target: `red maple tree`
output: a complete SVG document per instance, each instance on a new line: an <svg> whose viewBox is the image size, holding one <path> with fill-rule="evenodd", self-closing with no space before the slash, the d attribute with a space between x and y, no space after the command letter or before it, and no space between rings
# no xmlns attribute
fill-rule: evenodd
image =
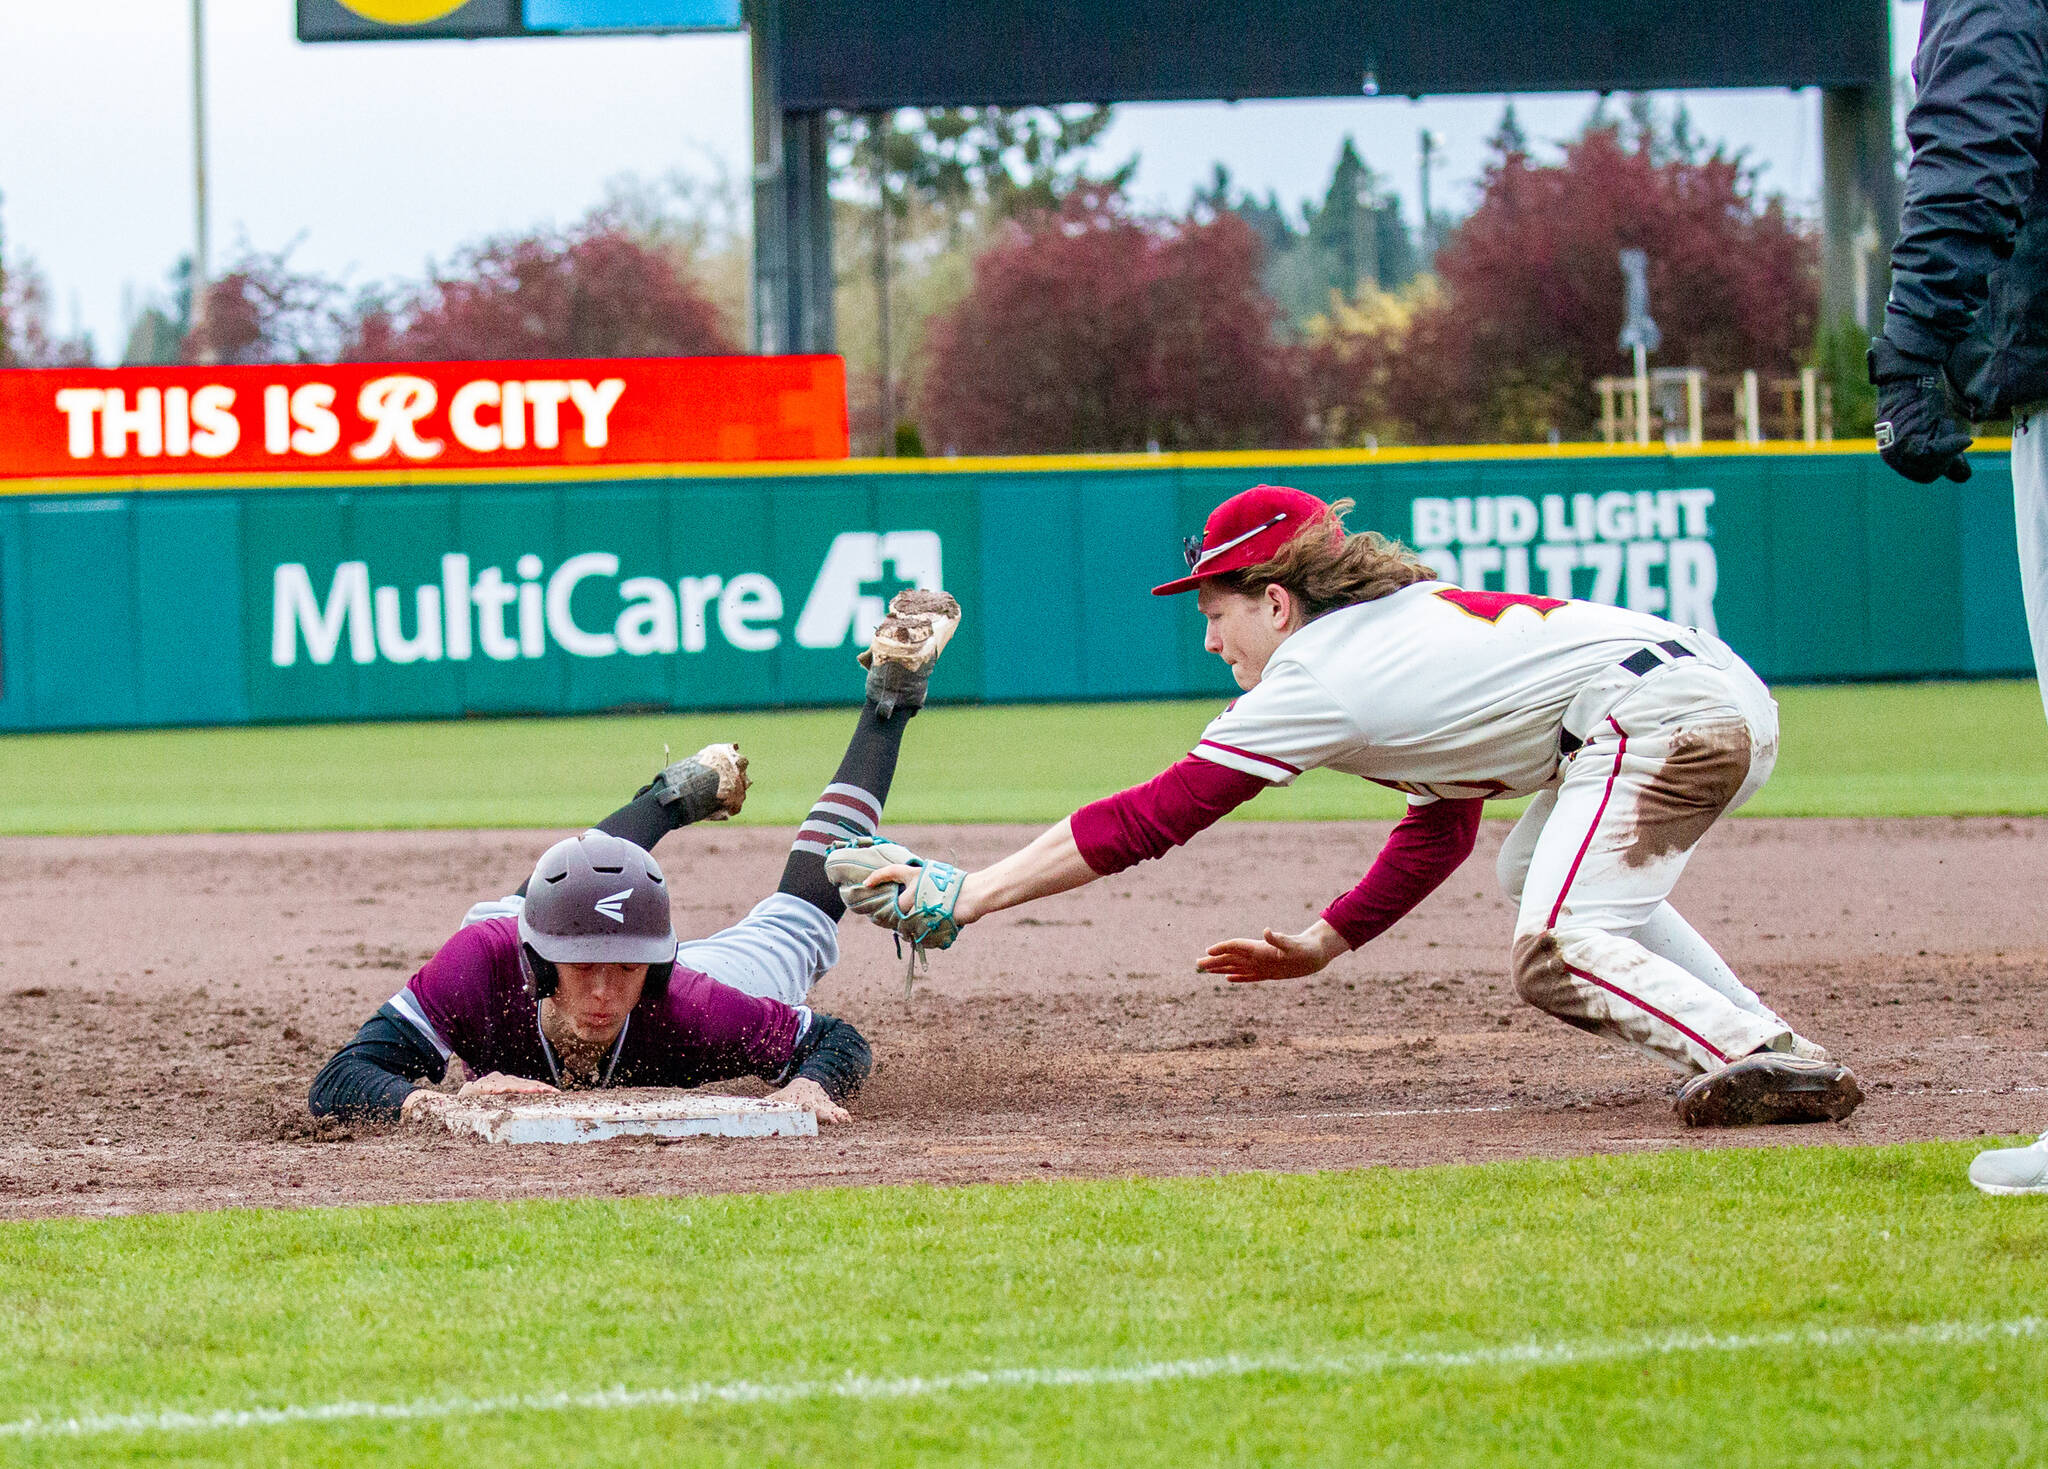
<svg viewBox="0 0 2048 1469"><path fill-rule="evenodd" d="M452 267L395 302L366 310L342 356L356 361L497 360L529 358L723 355L742 350L728 333L713 302L668 255L620 229L603 223L566 236L538 235L495 240L463 252Z"/></svg>
<svg viewBox="0 0 2048 1469"><path fill-rule="evenodd" d="M1241 218L1231 212L1172 220L1137 215L1115 190L1090 188L1072 194L1059 209L1021 219L976 260L970 293L932 325L918 421L925 445L937 451L1010 453L1295 446L1306 439L1307 410L1304 380L1296 356L1277 336L1278 311L1259 283L1260 242Z"/></svg>
<svg viewBox="0 0 2048 1469"><path fill-rule="evenodd" d="M1450 237L1436 259L1443 297L1417 316L1387 377L1388 404L1415 438L1439 441L1588 437L1597 416L1592 380L1628 370L1617 341L1623 322L1623 281L1617 252L1635 246L1648 254L1651 309L1664 338L1656 362L1722 371L1792 372L1811 348L1818 311L1818 248L1812 233L1787 216L1780 199L1760 200L1753 177L1738 158L1673 156L1646 132L1628 144L1612 126L1594 126L1569 145L1556 165L1536 165L1519 147L1503 148L1483 175L1481 204Z"/></svg>

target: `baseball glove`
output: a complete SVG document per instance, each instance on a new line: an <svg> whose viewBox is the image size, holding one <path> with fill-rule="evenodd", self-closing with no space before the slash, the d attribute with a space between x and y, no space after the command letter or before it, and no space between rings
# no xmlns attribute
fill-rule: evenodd
<svg viewBox="0 0 2048 1469"><path fill-rule="evenodd" d="M960 926L954 915L964 876L962 868L919 856L899 844L871 837L858 837L834 843L825 859L826 876L836 884L847 907L908 941L915 951L947 949L958 936ZM865 879L882 868L900 864L919 869L906 906L902 904L903 885L892 881L865 888Z"/></svg>

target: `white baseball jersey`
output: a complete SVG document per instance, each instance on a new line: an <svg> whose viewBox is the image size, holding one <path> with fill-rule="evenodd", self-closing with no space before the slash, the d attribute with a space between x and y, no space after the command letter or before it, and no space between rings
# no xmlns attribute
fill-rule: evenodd
<svg viewBox="0 0 2048 1469"><path fill-rule="evenodd" d="M1193 754L1284 786L1304 770L1326 766L1399 789L1420 800L1525 795L1549 785L1559 769L1559 730L1568 704L1593 681L1645 646L1679 638L1696 647L1708 638L1655 616L1597 603L1463 589L1443 582L1424 582L1379 599L1326 613L1292 634L1278 647L1259 682L1210 723Z"/></svg>

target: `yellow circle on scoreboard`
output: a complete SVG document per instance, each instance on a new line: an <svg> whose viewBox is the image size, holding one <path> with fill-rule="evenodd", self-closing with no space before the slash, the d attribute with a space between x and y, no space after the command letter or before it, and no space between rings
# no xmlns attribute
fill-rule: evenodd
<svg viewBox="0 0 2048 1469"><path fill-rule="evenodd" d="M426 24L444 17L462 6L467 0L338 0L344 8L366 19L383 24L402 26Z"/></svg>

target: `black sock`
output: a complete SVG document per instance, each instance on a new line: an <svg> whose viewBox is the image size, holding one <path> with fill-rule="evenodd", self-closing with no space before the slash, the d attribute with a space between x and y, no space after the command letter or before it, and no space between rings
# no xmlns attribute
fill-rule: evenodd
<svg viewBox="0 0 2048 1469"><path fill-rule="evenodd" d="M824 857L830 843L849 836L875 835L892 781L904 729L915 708L898 707L893 717L883 718L872 700L863 706L857 727L832 783L821 793L797 835L785 867L779 890L811 903L836 922L845 910L836 888L824 873Z"/></svg>
<svg viewBox="0 0 2048 1469"><path fill-rule="evenodd" d="M680 805L666 805L657 800L651 790L647 790L597 824L596 829L627 840L651 853L662 837L679 828ZM525 897L528 884L523 881L517 890L517 896Z"/></svg>
<svg viewBox="0 0 2048 1469"><path fill-rule="evenodd" d="M627 840L651 853L661 838L685 824L678 820L681 810L680 804L665 804L659 801L651 790L644 790L634 800L602 820L595 829Z"/></svg>

